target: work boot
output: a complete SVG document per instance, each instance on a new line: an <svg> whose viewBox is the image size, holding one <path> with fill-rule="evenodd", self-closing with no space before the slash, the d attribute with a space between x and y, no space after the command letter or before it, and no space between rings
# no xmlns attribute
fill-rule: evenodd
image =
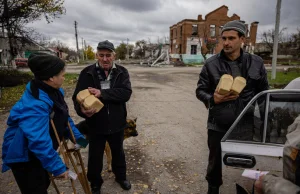
<svg viewBox="0 0 300 194"><path fill-rule="evenodd" d="M219 194L219 186L213 186L209 185L208 187L208 191L207 194Z"/></svg>
<svg viewBox="0 0 300 194"><path fill-rule="evenodd" d="M127 180L121 180L115 179L116 182L120 184L121 188L125 190L130 190L131 188L131 183Z"/></svg>
<svg viewBox="0 0 300 194"><path fill-rule="evenodd" d="M101 194L101 185L100 187L98 186L91 185L91 190L92 194Z"/></svg>

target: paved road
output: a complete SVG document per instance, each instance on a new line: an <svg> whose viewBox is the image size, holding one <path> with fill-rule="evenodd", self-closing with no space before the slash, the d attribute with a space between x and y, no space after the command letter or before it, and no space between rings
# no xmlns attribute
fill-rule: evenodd
<svg viewBox="0 0 300 194"><path fill-rule="evenodd" d="M104 183L101 193L108 194L122 193L135 194L141 193L150 194L166 194L170 193L187 194L201 194L206 192L207 188L207 184L205 180L205 176L208 157L206 121L207 119L207 111L204 106L195 96L195 90L200 68L192 67L147 68L130 65L127 66L130 73L132 83L133 93L131 99L127 105L129 118L137 117L137 128L140 136L128 139L124 142L128 168L128 176L134 187L128 192L122 191L114 181L114 176L106 171L103 173ZM4 174L0 174L0 193L19 193L18 189L10 172ZM230 194L234 193L234 181L240 178L239 172L235 172L224 169L224 184L222 187L222 194ZM70 96L71 97L74 87L66 88L66 100L70 108L70 114L76 122L82 120L74 112ZM72 193L69 181L64 181L59 184L61 190L67 194ZM68 67L67 72L78 72L83 66L73 66L72 68ZM8 114L2 114L0 117L0 126L5 126L5 122ZM0 127L0 143L2 143L2 138L5 127ZM87 159L87 149L82 151L86 165ZM50 193L54 193L54 189L50 186ZM78 185L79 193L82 193Z"/></svg>

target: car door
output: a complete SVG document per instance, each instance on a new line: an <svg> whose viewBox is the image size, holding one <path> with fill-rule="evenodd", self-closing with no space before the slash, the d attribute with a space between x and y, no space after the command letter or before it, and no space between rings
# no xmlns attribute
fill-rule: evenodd
<svg viewBox="0 0 300 194"><path fill-rule="evenodd" d="M222 159L225 171L229 173L234 169L235 171L240 170L234 175L236 176L233 180L243 185L241 182L249 181L249 179L242 178L241 175L243 169L249 169L265 171L269 171L274 174L281 175L283 166L282 160L284 144L285 144L287 131L288 128L300 114L300 90L270 90L268 91L264 91L255 96L248 104L230 128L224 137L221 142L222 152Z"/></svg>

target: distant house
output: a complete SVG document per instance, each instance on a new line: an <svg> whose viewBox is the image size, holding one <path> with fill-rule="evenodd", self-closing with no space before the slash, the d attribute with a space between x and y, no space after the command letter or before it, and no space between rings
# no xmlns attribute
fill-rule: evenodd
<svg viewBox="0 0 300 194"><path fill-rule="evenodd" d="M18 53L17 54L16 58L27 58L29 57L31 53L39 52L41 53L45 53L57 56L65 61L68 55L61 50L57 48L48 48L41 45L32 40L21 38L17 40L17 44L14 45L15 49L14 52ZM10 50L7 37L1 37L0 40L0 64L8 65L7 64L8 62L11 57L10 56Z"/></svg>
<svg viewBox="0 0 300 194"><path fill-rule="evenodd" d="M198 15L198 19L185 19L175 24L170 27L170 40L171 54L187 54L194 55L201 54L201 47L204 46L204 47L209 43L213 43L216 45L208 51L211 55L219 52L222 50L223 46L222 47L221 32L222 28L227 22L235 20L240 20L240 16L234 14L230 17L226 14L228 14L228 7L224 5L207 14L203 20L202 15ZM256 41L257 30L258 26L258 22L252 22L250 26L250 31L248 30L246 36L246 42L243 46L244 50L252 52L254 48ZM247 28L248 28L248 24L246 24Z"/></svg>
<svg viewBox="0 0 300 194"><path fill-rule="evenodd" d="M297 48L293 43L287 42L282 42L278 44L277 57L278 59L282 59L295 58L299 55L299 51L298 53ZM254 53L260 56L265 59L272 57L273 45L272 43L256 43Z"/></svg>
<svg viewBox="0 0 300 194"><path fill-rule="evenodd" d="M50 50L56 53L56 56L62 59L62 60L66 60L66 59L68 55L68 54L63 52L61 49L57 48L47 48Z"/></svg>
<svg viewBox="0 0 300 194"><path fill-rule="evenodd" d="M16 58L28 58L31 53L36 52L42 52L51 54L56 55L56 52L47 48L44 47L35 42L35 41L23 38L20 38L15 41L18 43L14 44L14 51L16 54ZM7 37L1 37L0 42L0 64L2 64L7 65L11 57L10 54L10 49Z"/></svg>

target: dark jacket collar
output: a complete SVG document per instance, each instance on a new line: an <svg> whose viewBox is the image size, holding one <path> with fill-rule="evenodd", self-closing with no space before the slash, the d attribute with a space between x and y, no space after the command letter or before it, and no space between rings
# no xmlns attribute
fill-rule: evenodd
<svg viewBox="0 0 300 194"><path fill-rule="evenodd" d="M120 67L120 66L115 63L114 62L114 67L112 69L113 73L118 73L116 74L120 73L123 73L123 71ZM89 71L88 69L87 73L92 74L94 74L96 71L96 65L98 65L98 62L94 63L94 64L90 66Z"/></svg>
<svg viewBox="0 0 300 194"><path fill-rule="evenodd" d="M228 59L223 49L222 49L220 53L218 55L219 58L223 60L230 61L230 59ZM236 60L236 61L241 62L243 62L244 54L245 54L243 50L244 49L240 49L240 55Z"/></svg>

